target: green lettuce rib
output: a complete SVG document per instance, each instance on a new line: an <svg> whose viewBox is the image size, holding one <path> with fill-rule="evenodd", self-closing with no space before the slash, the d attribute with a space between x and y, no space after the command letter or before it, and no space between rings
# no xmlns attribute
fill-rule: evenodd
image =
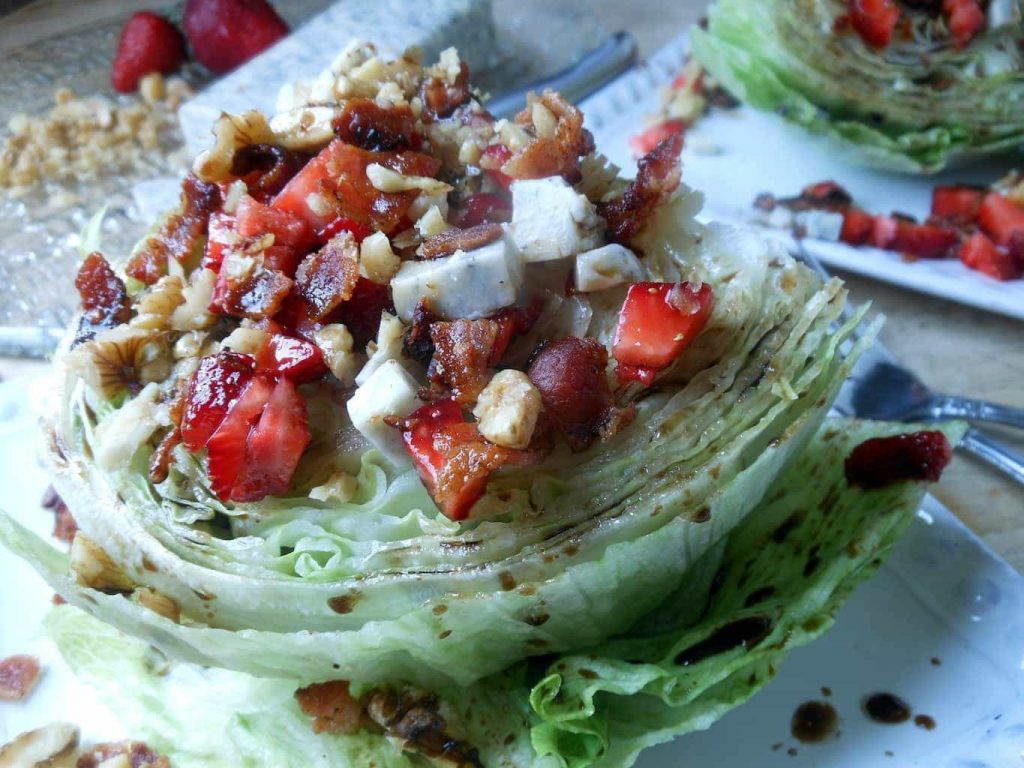
<svg viewBox="0 0 1024 768"><path fill-rule="evenodd" d="M451 725L479 749L484 766L563 768L628 766L643 748L710 725L773 678L789 651L828 630L837 610L855 586L875 572L916 511L925 487L907 482L871 492L847 486L842 464L852 447L865 439L921 427L829 419L745 522L728 537L723 557L706 557L720 575L703 615L696 622L680 620L672 600L640 619L628 633L584 651L547 659L544 667L524 663L466 688L444 685L436 689L456 716ZM52 612L47 627L68 663L121 717L129 731L170 754L176 767L205 768L226 765L335 766L375 764L397 768L419 764L380 734L362 733L352 736L315 735L292 698L296 683L178 664L168 669L147 645L67 606ZM700 653L697 649L740 621L754 628L749 646L722 644L718 653ZM963 433L962 425L941 427L954 442ZM689 575L702 582L699 563Z"/></svg>
<svg viewBox="0 0 1024 768"><path fill-rule="evenodd" d="M853 32L838 34L832 30L835 18L846 11L846 4L835 0L719 0L710 8L708 30L692 30L692 51L705 68L738 99L760 110L773 112L810 132L833 138L849 160L906 173L934 173L955 161L1019 147L1024 141L1024 69L1018 44L1024 37L1020 23L1008 23L979 35L963 50L955 50L950 42L932 41L918 26L911 41L896 40L882 53L869 47Z"/></svg>

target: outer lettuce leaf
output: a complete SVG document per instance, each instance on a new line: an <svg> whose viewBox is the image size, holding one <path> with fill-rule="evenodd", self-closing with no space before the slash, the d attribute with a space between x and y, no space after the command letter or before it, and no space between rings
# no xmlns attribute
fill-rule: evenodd
<svg viewBox="0 0 1024 768"><path fill-rule="evenodd" d="M931 39L919 24L912 41L896 41L883 52L872 50L855 33L835 34L832 23L846 6L834 0L719 0L710 8L708 30L693 29L692 51L713 76L742 101L758 109L772 112L813 133L831 137L849 160L890 170L911 173L932 173L957 160L1011 149L1024 143L1024 122L1019 108L1024 100L1024 70L1017 44L1024 36L1020 23L1008 23L981 34L960 52L947 42Z"/></svg>
<svg viewBox="0 0 1024 768"><path fill-rule="evenodd" d="M484 766L551 768L630 765L642 749L690 731L706 728L772 679L790 649L802 645L828 629L840 604L858 583L873 574L918 507L924 488L917 484L901 484L870 492L847 486L842 462L854 445L870 437L901 432L916 427L830 420L772 488L762 503L728 539L723 559L711 553L704 560L719 567L718 584L698 622L680 624L669 602L647 616L627 634L581 652L549 659L544 667L522 664L465 688L444 685L436 690L456 714L454 724L479 749ZM165 675L146 644L66 606L53 611L47 626L68 663L121 715L127 728L170 754L176 766L202 768L224 765L338 766L351 765L412 766L393 743L374 733L347 737L314 735L292 699L295 682L254 678L238 673L176 665ZM759 641L702 656L693 650L721 630L743 620L765 620L766 628ZM942 427L954 442L964 431L958 424ZM683 653L693 662L682 666L674 660ZM671 628L651 634L651 627Z"/></svg>
<svg viewBox="0 0 1024 768"><path fill-rule="evenodd" d="M645 262L658 279L698 276L713 286L717 303L710 323L672 373L669 385L641 400L636 422L612 441L580 454L558 451L540 467L499 473L491 482L478 520L457 526L439 517L414 474L394 475L370 452L357 456L360 490L348 503L325 504L300 496L249 505L222 505L203 492L200 464L186 464L173 488L148 483L144 449L125 468L106 474L91 460L98 423L109 416L79 382L64 392L65 410L54 423L53 480L83 530L136 581L176 600L184 617L178 625L126 599L81 588L67 576L66 558L0 517L0 540L29 559L68 601L182 659L263 676L315 681L339 677L367 683L402 679L435 686L451 680L463 685L505 669L523 658L591 646L621 632L678 592L687 574L742 523L775 478L815 432L860 348L845 359L839 349L857 321L832 331L846 296L836 280L825 285L781 250L747 233L695 223L698 196L682 193L644 232ZM595 298L592 333L610 335L623 294L614 290ZM707 595L692 592L680 615L694 612Z"/></svg>

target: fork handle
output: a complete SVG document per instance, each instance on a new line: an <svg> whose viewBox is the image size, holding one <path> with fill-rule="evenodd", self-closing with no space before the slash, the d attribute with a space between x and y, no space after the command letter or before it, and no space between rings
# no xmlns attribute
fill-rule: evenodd
<svg viewBox="0 0 1024 768"><path fill-rule="evenodd" d="M1020 428L1024 428L1024 410L979 400L954 396L939 396L928 402L924 409L925 413L928 417L945 419L949 418L998 423Z"/></svg>
<svg viewBox="0 0 1024 768"><path fill-rule="evenodd" d="M1024 486L1024 461L1004 445L994 440L978 430L971 428L966 433L959 446L1003 472Z"/></svg>

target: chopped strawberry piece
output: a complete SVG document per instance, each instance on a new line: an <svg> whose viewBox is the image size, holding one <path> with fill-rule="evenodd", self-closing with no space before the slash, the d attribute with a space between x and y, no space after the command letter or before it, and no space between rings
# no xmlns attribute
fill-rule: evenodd
<svg viewBox="0 0 1024 768"><path fill-rule="evenodd" d="M977 220L980 228L994 240L998 245L1008 245L1012 236L1016 232L1024 231L1024 209L1009 199L996 192L991 192L985 196L979 210Z"/></svg>
<svg viewBox="0 0 1024 768"><path fill-rule="evenodd" d="M854 245L861 245L867 242L871 236L874 228L874 216L858 208L850 207L843 214L843 224L840 236L840 241Z"/></svg>
<svg viewBox="0 0 1024 768"><path fill-rule="evenodd" d="M981 272L997 280L1009 280L1021 278L1024 274L1024 265L1020 264L1010 249L998 246L983 233L977 232L964 243L959 254L960 259L967 267ZM1019 242L1016 235L1015 240Z"/></svg>
<svg viewBox="0 0 1024 768"><path fill-rule="evenodd" d="M508 221L511 213L511 204L509 200L501 195L490 193L479 193L468 198L463 209L459 222L459 226L464 229L473 227L486 222L499 222Z"/></svg>
<svg viewBox="0 0 1024 768"><path fill-rule="evenodd" d="M256 355L256 364L260 370L273 374L282 375L298 383L305 383L317 380L326 374L328 370L321 350L313 343L278 333L268 333L265 342Z"/></svg>
<svg viewBox="0 0 1024 768"><path fill-rule="evenodd" d="M244 461L231 492L231 500L241 502L257 501L267 496L281 496L289 490L296 467L310 440L305 402L295 383L288 378L280 378L268 399L257 424L249 431L244 448Z"/></svg>
<svg viewBox="0 0 1024 768"><path fill-rule="evenodd" d="M263 251L264 266L271 270L279 272L289 277L294 277L302 257L302 252L292 247L273 245Z"/></svg>
<svg viewBox="0 0 1024 768"><path fill-rule="evenodd" d="M974 37L986 26L986 16L979 0L943 0L943 10L947 17L947 22L956 48L961 49L967 46Z"/></svg>
<svg viewBox="0 0 1024 768"><path fill-rule="evenodd" d="M216 355L203 358L190 380L186 404L180 427L182 440L188 449L194 452L201 450L214 432L221 424L228 412L252 377L255 361L251 356L223 350Z"/></svg>
<svg viewBox="0 0 1024 768"><path fill-rule="evenodd" d="M259 202L246 194L239 202L236 210L237 230L242 237L254 237L270 234L274 235L274 244L278 246L287 246L300 251L305 250L313 245L313 233L308 223L302 218L285 210L281 210Z"/></svg>
<svg viewBox="0 0 1024 768"><path fill-rule="evenodd" d="M513 178L502 172L501 168L513 155L512 151L503 144L494 144L489 146L484 150L483 155L488 160L484 161L486 174L498 187L507 191L511 185Z"/></svg>
<svg viewBox="0 0 1024 768"><path fill-rule="evenodd" d="M208 237L203 258L201 264L203 268L219 271L227 248L234 244L237 238L235 216L222 212L211 213L208 228Z"/></svg>
<svg viewBox="0 0 1024 768"><path fill-rule="evenodd" d="M651 152L661 141L674 136L682 137L688 125L683 121L678 119L669 119L657 124L650 126L637 135L630 137L629 143L635 157L641 157Z"/></svg>
<svg viewBox="0 0 1024 768"><path fill-rule="evenodd" d="M709 319L713 304L712 289L706 284L698 286L688 283L661 283L643 282L631 285L620 313L613 344L613 355L620 365L660 369L670 365L701 331Z"/></svg>
<svg viewBox="0 0 1024 768"><path fill-rule="evenodd" d="M207 442L208 470L212 490L222 500L230 500L233 489L245 462L246 444L250 430L259 419L275 388L273 380L266 376L256 375L247 384L241 394L227 412L226 416Z"/></svg>
<svg viewBox="0 0 1024 768"><path fill-rule="evenodd" d="M18 701L27 697L35 687L41 674L41 667L39 661L36 657L27 655L15 655L0 660L0 701ZM31 760L26 763L22 763L18 756L9 763L11 765L40 764ZM40 761L44 764L50 761Z"/></svg>
<svg viewBox="0 0 1024 768"><path fill-rule="evenodd" d="M827 180L808 185L802 190L799 199L812 203L812 207L832 210L843 209L852 204L852 197L846 189L834 181Z"/></svg>
<svg viewBox="0 0 1024 768"><path fill-rule="evenodd" d="M327 225L317 233L317 239L321 244L325 243L342 232L350 232L357 243L361 243L365 238L373 234L372 228L365 224L345 217L338 217Z"/></svg>
<svg viewBox="0 0 1024 768"><path fill-rule="evenodd" d="M975 222L985 196L985 189L964 185L938 186L933 189L930 215L960 225L970 224Z"/></svg>
<svg viewBox="0 0 1024 768"><path fill-rule="evenodd" d="M884 49L889 45L901 14L899 9L892 0L851 0L849 4L849 16L851 24L859 35L868 45L877 49Z"/></svg>
<svg viewBox="0 0 1024 768"><path fill-rule="evenodd" d="M933 224L919 224L896 218L896 232L890 248L901 253L920 258L944 258L952 256L960 241L960 235L956 230Z"/></svg>
<svg viewBox="0 0 1024 768"><path fill-rule="evenodd" d="M183 15L183 25L197 61L216 73L225 73L247 61L286 36L289 31L289 27L266 0L188 0Z"/></svg>
<svg viewBox="0 0 1024 768"><path fill-rule="evenodd" d="M897 482L910 481L921 481L936 482L952 458L952 448L944 434L938 431L921 431L870 439L855 447L844 463L845 476L850 484L869 489L881 488Z"/></svg>
<svg viewBox="0 0 1024 768"><path fill-rule="evenodd" d="M868 240L869 244L876 248L885 249L890 249L896 238L898 227L898 223L895 218L887 215L879 214L873 218L872 230Z"/></svg>
<svg viewBox="0 0 1024 768"><path fill-rule="evenodd" d="M122 31L112 66L111 81L116 91L127 94L137 90L141 79L148 74L155 73L168 74L178 71L185 59L185 42L179 30L165 17L149 12L137 12L127 21Z"/></svg>
<svg viewBox="0 0 1024 768"><path fill-rule="evenodd" d="M484 440L479 434L475 425L465 422L461 407L452 400L443 400L420 407L404 422L402 436L404 446L412 458L422 480L443 514L451 520L464 520L486 489L488 475L512 458L512 453Z"/></svg>
<svg viewBox="0 0 1024 768"><path fill-rule="evenodd" d="M370 341L376 338L383 311L394 312L394 307L388 286L379 284L363 277L359 277L351 297L340 305L335 312L336 322L344 323L352 335L357 348L362 348Z"/></svg>

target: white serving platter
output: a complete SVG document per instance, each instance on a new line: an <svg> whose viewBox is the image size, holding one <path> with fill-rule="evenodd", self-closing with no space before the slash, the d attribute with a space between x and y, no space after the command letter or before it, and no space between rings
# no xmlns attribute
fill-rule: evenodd
<svg viewBox="0 0 1024 768"><path fill-rule="evenodd" d="M683 181L706 194L705 217L747 223L751 221L754 200L759 193L770 192L782 197L796 194L809 183L831 179L845 186L858 204L873 213L903 212L923 219L929 211L933 186L946 183L990 184L1023 160L1018 156L993 159L967 169L949 171L936 176L916 177L844 164L832 144L791 127L779 117L742 106L732 111L713 110L688 131L683 156ZM965 267L957 259L905 261L896 253L807 238L803 244L825 263L918 291L1024 320L1024 279L1002 282ZM683 33L643 64L582 103L587 125L594 132L597 146L614 162L632 175L635 163L628 140L645 127L644 117L658 113L661 91L678 72L688 52L688 36Z"/></svg>

